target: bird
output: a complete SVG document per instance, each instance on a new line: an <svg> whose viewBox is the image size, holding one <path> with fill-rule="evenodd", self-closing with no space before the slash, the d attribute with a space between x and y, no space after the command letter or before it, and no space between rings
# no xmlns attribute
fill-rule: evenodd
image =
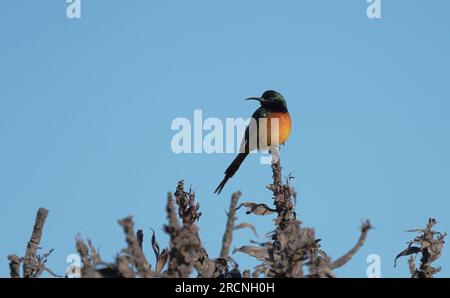
<svg viewBox="0 0 450 298"><path fill-rule="evenodd" d="M272 90L267 90L259 97L250 97L245 100L258 100L261 106L252 114L252 119L256 125L252 125L252 120L247 127L241 143L240 150L238 154L225 171L225 175L223 179L214 191L215 194L220 194L228 180L235 174L249 153L256 149L259 151L269 150L274 147L285 143L288 139L291 132L291 119L285 99L279 92ZM278 119L278 124L272 128L273 119ZM272 133L275 133L274 138L275 143L272 143ZM275 139L278 134L278 140ZM278 127L278 131L274 130ZM266 129L261 130L262 127Z"/></svg>

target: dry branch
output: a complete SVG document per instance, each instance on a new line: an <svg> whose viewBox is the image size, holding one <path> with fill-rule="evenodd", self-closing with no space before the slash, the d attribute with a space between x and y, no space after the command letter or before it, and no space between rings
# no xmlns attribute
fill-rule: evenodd
<svg viewBox="0 0 450 298"><path fill-rule="evenodd" d="M414 257L412 254L408 260L409 270L412 277L415 276L416 272L416 269Z"/></svg>
<svg viewBox="0 0 450 298"><path fill-rule="evenodd" d="M144 235L142 229L139 229L136 234L137 239L139 247L140 247L140 248L142 252L143 247Z"/></svg>
<svg viewBox="0 0 450 298"><path fill-rule="evenodd" d="M94 266L99 265L97 264L102 264L102 261L100 256L97 252L97 251L93 245L91 240L89 239L87 240L89 248L89 249L91 256L92 261Z"/></svg>
<svg viewBox="0 0 450 298"><path fill-rule="evenodd" d="M348 262L364 243L368 232L371 227L369 222L364 223L361 229L361 235L356 245L347 253L336 261L332 263L329 257L321 250L319 242L321 240L316 240L314 229L301 227L301 222L296 219L297 215L294 209L296 196L295 190L289 184L291 177L286 178L286 184L282 180L282 170L279 158L275 158L272 165L273 177L273 183L266 187L272 191L275 209L270 208L265 204L257 204L252 202L240 204L238 208L242 206L248 207L247 214L266 215L273 213L278 214L275 220L276 228L270 235L272 241L267 243L261 243L260 247L250 246L243 246L234 250L234 252L243 252L264 262L256 269L252 276L257 277L262 273L268 277L304 277L303 266L308 265L309 269L309 273L308 277L336 277L332 270L341 266Z"/></svg>
<svg viewBox="0 0 450 298"><path fill-rule="evenodd" d="M77 236L76 241L76 249L81 260L82 264L82 268L80 269L73 267L72 270L81 270L81 277L86 278L93 278L106 277L103 271L97 269L97 265L106 265L108 268L108 264L104 264L101 260L101 258L94 247L91 240L87 239L87 245L84 240Z"/></svg>
<svg viewBox="0 0 450 298"><path fill-rule="evenodd" d="M180 181L178 185L176 194L177 194L178 213L182 220L183 225L181 226L176 216L173 204L173 197L171 193L168 194L167 207L167 216L170 224L165 226L165 230L170 235L169 256L169 260L168 275L174 277L180 277L185 278L189 277L197 259L196 255L201 247L200 239L197 234L198 230L197 226L193 223L197 217L196 209L190 209L189 205L194 203L194 196L187 195L184 191L183 181Z"/></svg>
<svg viewBox="0 0 450 298"><path fill-rule="evenodd" d="M409 232L418 232L421 234L415 237L409 244L407 248L396 256L394 264L395 267L398 258L410 255L408 262L410 272L412 278L432 278L437 273L441 271L441 267L433 267L432 263L436 261L441 255L444 245L444 239L447 235L447 233L441 233L433 230L433 228L438 222L433 218L429 218L427 225L424 229L415 229L407 231ZM417 269L414 258L411 255L421 253L420 264Z"/></svg>
<svg viewBox="0 0 450 298"><path fill-rule="evenodd" d="M91 271L93 269L93 265L90 260L89 253L89 249L82 239L78 238L76 240L76 249L81 259L83 266L82 272L82 276L86 276L90 270Z"/></svg>
<svg viewBox="0 0 450 298"><path fill-rule="evenodd" d="M227 216L227 220L225 232L223 236L221 252L220 253L220 258L224 259L228 258L230 247L232 241L232 237L234 228L236 210L239 199L241 196L241 192L235 192L232 196L229 209Z"/></svg>
<svg viewBox="0 0 450 298"><path fill-rule="evenodd" d="M9 263L10 273L11 278L20 278L20 263L23 261L16 255L9 255L8 258Z"/></svg>
<svg viewBox="0 0 450 298"><path fill-rule="evenodd" d="M282 180L282 169L279 158L272 164L273 178L273 183L267 187L273 192L273 198L276 211L278 215L275 221L276 228L272 236L273 244L271 252L273 261L270 265L269 276L278 277L303 277L303 264L310 256L312 251L316 245L314 230L301 228L301 222L297 220L293 201L295 193L288 183L283 185Z"/></svg>
<svg viewBox="0 0 450 298"><path fill-rule="evenodd" d="M368 221L363 224L358 242L345 255L333 262L321 248L319 242L316 238L314 229L302 227L295 211L296 192L289 184L291 176L283 183L281 167L279 158L272 163L273 183L266 187L272 192L273 208L264 203L245 202L237 206L241 193L237 192L232 195L219 258L210 258L200 239L198 227L196 223L200 218L200 204L195 202L195 193L190 189L185 192L183 179L178 182L174 196L168 192L166 209L168 222L163 228L170 238L168 246L161 251L154 230L151 239L151 245L156 257L155 268L153 272L143 252L144 242L144 231L139 229L136 234L131 216L118 221L124 231L127 247L115 259L114 263L104 263L90 240L76 239L76 248L82 262L81 277L123 277L127 278L144 277L190 277L195 268L198 277L213 278L229 277L236 278L258 277L262 274L266 277L304 277L304 267L308 266L309 272L308 277L336 277L332 270L346 264L362 246L371 227ZM248 270L241 272L238 265L229 255L234 230L242 228L250 228L257 237L256 228L250 223L242 223L235 225L237 210L242 206L247 208L247 214L271 216L275 215L275 229L267 235L268 239L264 242L251 242L257 245L246 245L234 249L232 253L241 252L260 260L261 264L255 267L252 273ZM11 277L20 277L20 265L23 261L24 277L38 277L44 270L53 276L58 276L45 266L46 261L52 250L42 255L37 255L44 225L48 212L45 208L38 211L32 235L26 249L25 258L20 258L15 255L8 256ZM433 268L430 264L440 256L445 235L432 231L435 221L430 219L426 229L420 230L424 234L412 241L409 247L398 256L408 255L414 252L422 252L421 267L416 270L413 258L409 261L411 274L417 277L428 276L438 272L441 268ZM412 243L420 243L423 247L417 248Z"/></svg>
<svg viewBox="0 0 450 298"><path fill-rule="evenodd" d="M199 203L195 204L195 193L190 189L188 193L184 189L184 180L179 181L176 189L175 196L176 202L178 206L178 212L179 216L182 220L183 224L189 225L200 219L201 213L197 211L201 208Z"/></svg>
<svg viewBox="0 0 450 298"><path fill-rule="evenodd" d="M141 249L137 238L134 232L134 224L131 216L130 216L118 221L119 225L121 225L126 236L126 240L128 247L124 251L131 259L132 264L138 269L139 274L143 277L150 277L151 273L150 268L148 262L143 253Z"/></svg>
<svg viewBox="0 0 450 298"><path fill-rule="evenodd" d="M28 278L33 277L34 272L37 268L36 253L40 243L43 231L44 224L48 214L48 210L44 208L39 208L37 213L35 222L32 234L27 246L24 259L23 266L23 274L24 278Z"/></svg>
<svg viewBox="0 0 450 298"><path fill-rule="evenodd" d="M52 249L46 253L42 255L37 255L36 258L36 267L33 273L32 277L35 278L39 277L44 271L55 277L61 277L57 275L52 271L45 266L47 259L51 254L54 250Z"/></svg>
<svg viewBox="0 0 450 298"><path fill-rule="evenodd" d="M357 252L364 244L369 230L373 228L372 227L369 220L366 220L362 225L360 229L361 233L359 238L355 246L344 255L332 263L330 265L330 269L334 270L346 264Z"/></svg>

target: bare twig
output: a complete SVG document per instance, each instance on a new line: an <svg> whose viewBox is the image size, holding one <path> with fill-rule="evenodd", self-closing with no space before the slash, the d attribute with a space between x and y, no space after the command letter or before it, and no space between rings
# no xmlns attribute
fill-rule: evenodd
<svg viewBox="0 0 450 298"><path fill-rule="evenodd" d="M195 204L195 193L190 189L188 193L184 189L184 180L179 181L176 189L175 196L176 202L178 206L178 213L184 224L192 224L200 218L201 214L202 213L198 212L200 205L199 203Z"/></svg>
<svg viewBox="0 0 450 298"><path fill-rule="evenodd" d="M225 232L223 236L221 252L220 253L220 258L226 259L228 257L234 228L236 210L239 199L241 195L241 192L235 192L232 196L228 213L228 215Z"/></svg>
<svg viewBox="0 0 450 298"><path fill-rule="evenodd" d="M46 267L45 266L44 271L45 271L51 275L53 277L62 278L62 276L55 273L50 269Z"/></svg>
<svg viewBox="0 0 450 298"><path fill-rule="evenodd" d="M311 249L317 244L314 237L314 230L310 229L302 229L300 226L301 222L296 219L296 214L294 210L293 197L295 193L291 187L287 184L282 184L282 168L280 164L280 160L277 156L272 165L273 177L273 184L268 187L273 193L274 204L278 215L275 221L276 227L272 237L273 243L271 251L273 262L270 267L269 276L278 277L303 277L303 262L309 258Z"/></svg>
<svg viewBox="0 0 450 298"><path fill-rule="evenodd" d="M127 256L118 256L116 259L116 265L117 269L120 273L122 277L127 278L133 278L136 276L135 275L133 271L130 267L129 265L129 261Z"/></svg>
<svg viewBox="0 0 450 298"><path fill-rule="evenodd" d="M275 210L264 204L248 203L241 204L249 209L246 214L253 213L259 215L265 215L276 212L277 216L275 220L276 228L271 235L272 242L268 244L263 244L260 248L256 247L245 246L235 250L251 255L264 262L252 275L257 276L262 273L269 277L303 277L303 262L309 258L317 248L317 243L314 237L314 230L310 229L304 229L300 227L300 221L296 220L296 214L294 210L294 206L295 192L288 182L283 185L282 178L280 160L277 155L273 160L272 166L273 176L273 184L268 185L267 188L272 191Z"/></svg>
<svg viewBox="0 0 450 298"><path fill-rule="evenodd" d="M167 217L170 223L164 227L170 238L168 268L167 275L174 277L189 277L194 267L198 273L198 277L204 277L208 278L224 276L228 276L227 260L223 259L219 259L211 260L201 242L198 233L198 228L195 223L199 218L201 214L199 211L200 206L199 203L195 203L195 193L191 190L188 192L184 191L184 181L179 181L175 192L176 202L178 206L178 214L182 221L182 226L176 217L171 193L168 194L167 207Z"/></svg>
<svg viewBox="0 0 450 298"><path fill-rule="evenodd" d="M89 239L87 239L88 244L90 253L91 255L91 259L94 266L102 263L101 257L100 256L97 252L97 251L93 245L91 240Z"/></svg>
<svg viewBox="0 0 450 298"><path fill-rule="evenodd" d="M294 210L294 205L292 201L292 198L294 194L293 189L286 184L282 184L282 168L280 164L280 159L278 158L276 162L272 164L273 178L273 183L267 187L273 192L274 205L276 206L276 210L278 214L278 220L281 225L287 222L296 218L296 215Z"/></svg>
<svg viewBox="0 0 450 298"><path fill-rule="evenodd" d="M101 260L93 246L91 240L88 240L88 246L84 240L77 236L76 241L76 249L80 257L83 266L82 267L80 273L81 273L81 277L86 278L97 278L102 276L96 270L95 266L101 263ZM72 270L80 270L73 266Z"/></svg>
<svg viewBox="0 0 450 298"><path fill-rule="evenodd" d="M360 229L361 233L359 238L355 246L344 255L332 263L330 265L330 269L334 270L346 264L357 252L364 244L368 231L373 228L372 227L369 220L366 220L362 225Z"/></svg>
<svg viewBox="0 0 450 298"><path fill-rule="evenodd" d="M128 246L125 250L126 254L130 256L132 262L142 277L150 277L151 273L150 268L148 262L143 254L135 235L134 230L134 224L131 216L130 216L118 221L119 225L121 225L126 236L126 241Z"/></svg>
<svg viewBox="0 0 450 298"><path fill-rule="evenodd" d="M47 261L47 259L51 254L54 250L52 248L49 252L45 253L42 255L37 255L36 258L36 268L33 273L32 277L35 278L37 278L45 271L53 273L52 271L48 269L45 265Z"/></svg>
<svg viewBox="0 0 450 298"><path fill-rule="evenodd" d="M178 220L177 216L175 212L175 208L173 204L173 197L172 193L169 192L167 198L167 203L166 208L167 216L169 224L168 227L175 230L180 229L180 224Z"/></svg>
<svg viewBox="0 0 450 298"><path fill-rule="evenodd" d="M171 193L168 194L167 205L167 217L170 223L165 226L165 230L170 236L168 271L169 276L186 278L189 277L193 269L194 265L199 257L201 245L198 235L198 227L193 223L198 219L197 208L194 204L194 200L195 196L193 192L186 193L184 190L184 184L181 180L178 184L176 192L176 202L178 206L178 215L182 218L183 225L180 224L177 218L173 204L173 197Z"/></svg>
<svg viewBox="0 0 450 298"><path fill-rule="evenodd" d="M93 265L90 260L89 255L89 250L87 246L81 238L77 238L76 241L76 249L81 259L81 261L83 265L82 276L86 274L87 272L88 271L92 269Z"/></svg>
<svg viewBox="0 0 450 298"><path fill-rule="evenodd" d="M44 224L48 214L48 210L44 208L39 208L36 217L35 223L31 237L29 241L25 252L25 256L23 264L23 274L24 278L28 278L32 277L37 265L36 256L36 252L39 246L41 239L43 231Z"/></svg>
<svg viewBox="0 0 450 298"><path fill-rule="evenodd" d="M9 263L10 273L11 278L20 278L20 263L23 261L16 255L9 255L8 258Z"/></svg>
<svg viewBox="0 0 450 298"><path fill-rule="evenodd" d="M140 229L138 230L136 235L139 247L140 247L141 251L143 250L143 246L144 236L142 229Z"/></svg>
<svg viewBox="0 0 450 298"><path fill-rule="evenodd" d="M410 255L410 258L408 260L409 270L412 277L414 277L416 274L416 270L414 256L412 255Z"/></svg>

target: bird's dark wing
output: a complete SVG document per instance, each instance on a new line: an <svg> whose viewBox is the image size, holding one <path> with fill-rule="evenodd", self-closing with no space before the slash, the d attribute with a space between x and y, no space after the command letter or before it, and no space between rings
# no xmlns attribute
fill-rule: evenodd
<svg viewBox="0 0 450 298"><path fill-rule="evenodd" d="M262 118L267 118L268 114L268 112L265 108L261 107L260 107L253 113L252 117L252 121L256 121L255 125L253 125L249 124L246 128L246 130L240 146L240 153L247 152L249 153L258 148L259 142L258 134L259 124L259 119ZM254 137L252 144L250 144L249 140L250 136Z"/></svg>
<svg viewBox="0 0 450 298"><path fill-rule="evenodd" d="M220 194L220 193L229 179L234 176L237 171L242 163L250 152L257 148L257 144L250 144L249 139L250 135L257 137L258 135L258 119L267 117L267 110L261 107L253 113L252 118L256 120L256 125L248 125L245 132L241 145L240 151L236 157L225 171L225 176L221 182L218 186L215 191L216 194Z"/></svg>

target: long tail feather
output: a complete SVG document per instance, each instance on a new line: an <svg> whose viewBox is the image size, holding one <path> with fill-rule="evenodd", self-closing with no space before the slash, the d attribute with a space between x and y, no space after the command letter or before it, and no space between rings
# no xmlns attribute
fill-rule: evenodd
<svg viewBox="0 0 450 298"><path fill-rule="evenodd" d="M220 183L216 189L214 193L216 194L220 194L220 193L229 179L236 173L242 163L245 159L247 157L248 153L239 153L227 169L226 169L224 178Z"/></svg>

